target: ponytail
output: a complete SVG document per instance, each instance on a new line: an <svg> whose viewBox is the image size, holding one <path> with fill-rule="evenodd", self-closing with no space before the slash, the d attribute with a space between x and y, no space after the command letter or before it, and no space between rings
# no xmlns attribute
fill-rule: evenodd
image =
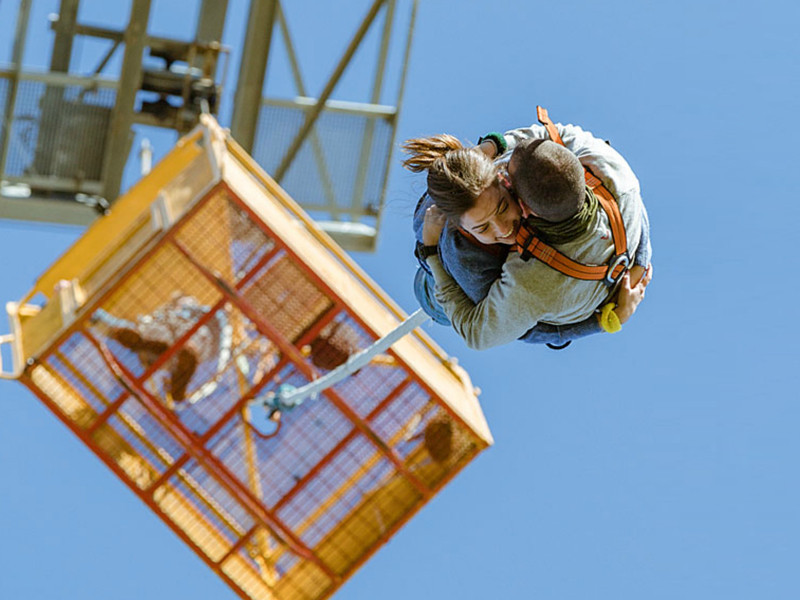
<svg viewBox="0 0 800 600"><path fill-rule="evenodd" d="M447 152L465 149L463 145L457 138L448 134L441 134L425 138L415 138L407 140L402 144L402 148L405 153L411 155L403 163L404 167L413 172L418 173L431 168L437 160L442 159L446 156Z"/></svg>
<svg viewBox="0 0 800 600"><path fill-rule="evenodd" d="M409 156L403 163L404 167L413 172L427 171L427 179L428 193L442 212L446 215L449 220L457 223L463 213L471 209L480 195L493 184L497 185L497 166L482 152L464 146L460 140L448 134L441 134L429 137L408 139L401 147Z"/></svg>

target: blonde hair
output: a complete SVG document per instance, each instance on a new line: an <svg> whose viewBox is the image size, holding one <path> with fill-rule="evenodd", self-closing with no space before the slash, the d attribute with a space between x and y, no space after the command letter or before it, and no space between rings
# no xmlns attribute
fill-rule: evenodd
<svg viewBox="0 0 800 600"><path fill-rule="evenodd" d="M428 193L442 212L452 221L458 221L462 214L473 207L478 197L493 184L497 185L497 167L484 153L464 146L460 140L448 134L441 134L425 138L415 138L407 140L402 144L402 148L409 156L403 163L404 167L413 172L427 171L427 179Z"/></svg>

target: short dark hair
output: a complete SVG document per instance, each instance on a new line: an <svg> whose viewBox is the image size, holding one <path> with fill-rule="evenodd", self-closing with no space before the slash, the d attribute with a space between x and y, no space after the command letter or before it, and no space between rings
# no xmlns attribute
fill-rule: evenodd
<svg viewBox="0 0 800 600"><path fill-rule="evenodd" d="M520 142L516 147L510 160L513 164L509 174L512 185L519 198L538 216L548 221L559 222L571 217L581 208L585 199L585 180L583 168L577 158L570 150L550 140L531 139Z"/></svg>

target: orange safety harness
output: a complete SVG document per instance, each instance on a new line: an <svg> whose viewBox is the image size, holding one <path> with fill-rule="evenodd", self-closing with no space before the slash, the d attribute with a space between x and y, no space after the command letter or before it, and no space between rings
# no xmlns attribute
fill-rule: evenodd
<svg viewBox="0 0 800 600"><path fill-rule="evenodd" d="M587 265L573 260L542 241L534 230L523 221L516 236L516 248L524 261L534 257L556 270L568 276L583 280L603 281L609 288L615 287L630 267L630 259L627 253L627 241L624 223L616 200L599 179L584 167L586 185L595 193L601 206L608 216L616 254L604 265ZM537 118L546 129L552 141L564 146L564 143L545 109L537 105Z"/></svg>

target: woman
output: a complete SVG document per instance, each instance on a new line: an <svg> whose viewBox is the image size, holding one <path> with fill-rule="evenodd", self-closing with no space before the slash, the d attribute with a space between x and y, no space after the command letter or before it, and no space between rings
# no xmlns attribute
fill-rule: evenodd
<svg viewBox="0 0 800 600"><path fill-rule="evenodd" d="M453 224L482 244L489 245L494 244L513 245L517 229L522 218L522 212L498 164L494 163L489 156L490 149L483 145L473 148L466 148L456 137L444 134L426 138L417 138L405 141L403 150L410 155L403 163L404 167L414 172L427 171L428 194L434 201L438 210Z"/></svg>

